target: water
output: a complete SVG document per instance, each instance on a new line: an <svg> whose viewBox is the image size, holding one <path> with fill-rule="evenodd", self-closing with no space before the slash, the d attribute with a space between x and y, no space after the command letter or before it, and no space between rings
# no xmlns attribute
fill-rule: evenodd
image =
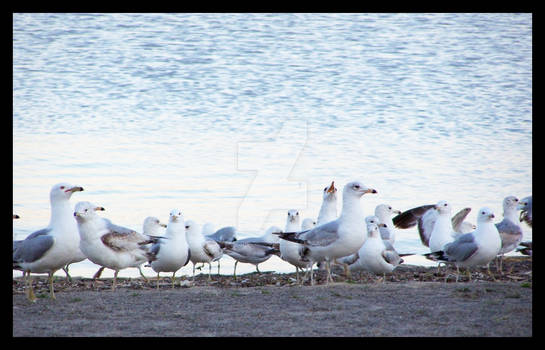
<svg viewBox="0 0 545 350"><path fill-rule="evenodd" d="M242 237L261 234L270 224L284 228L287 209L298 208L304 217L316 217L320 206L322 189L334 179L339 188L352 179L361 179L379 192L362 198L366 215L372 213L376 204L387 203L401 210L446 199L456 211L470 205L469 220L476 222L476 209L487 205L501 218L501 200L508 195L523 197L532 194L532 14L355 14L190 14L43 14L13 14L13 211L22 217L13 223L13 239L20 239L49 223L49 188L62 180L85 187L85 192L75 194L72 201L87 200L107 208L103 215L122 225L140 230L145 216L154 215L166 222L171 209L180 208L187 219L240 228ZM426 252L415 229L398 231L397 249L403 252ZM275 256L259 267L263 271L293 272L292 267ZM91 276L97 267L88 261L71 266L72 275ZM232 273L232 258L222 259L222 273ZM253 265L239 264L238 273L254 271ZM126 269L119 276L138 276L137 269ZM416 256L406 261L425 265L427 261ZM525 239L531 239L532 230L523 224ZM181 273L190 274L191 268L186 266ZM146 275L153 275L151 268L144 268Z"/></svg>

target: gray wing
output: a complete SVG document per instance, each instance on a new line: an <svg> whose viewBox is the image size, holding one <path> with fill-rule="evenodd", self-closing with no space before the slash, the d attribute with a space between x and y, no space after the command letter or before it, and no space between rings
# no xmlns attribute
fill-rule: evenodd
<svg viewBox="0 0 545 350"><path fill-rule="evenodd" d="M404 261L403 260L393 246L389 241L383 241L386 248L382 253L382 255L386 262L396 266L402 263Z"/></svg>
<svg viewBox="0 0 545 350"><path fill-rule="evenodd" d="M46 228L35 232L30 235L19 243L17 249L13 251L13 264L22 262L24 263L33 262L39 259L50 249L54 242L54 238L48 234L51 230L50 228Z"/></svg>
<svg viewBox="0 0 545 350"><path fill-rule="evenodd" d="M390 231L389 227L386 227L380 226L379 229L381 237L384 240L390 240Z"/></svg>
<svg viewBox="0 0 545 350"><path fill-rule="evenodd" d="M464 223L464 221L467 216L471 210L471 208L465 208L461 210L454 216L453 216L451 220L454 231L460 233L467 233L472 232L475 228L469 223Z"/></svg>
<svg viewBox="0 0 545 350"><path fill-rule="evenodd" d="M227 226L229 227L224 227L220 229L213 234L206 236L206 237L216 241L222 241L229 242L236 241L236 228L231 226Z"/></svg>
<svg viewBox="0 0 545 350"><path fill-rule="evenodd" d="M296 237L304 241L306 245L311 246L326 246L336 241L339 237L338 232L339 224L337 220L335 220L316 227L310 230L301 232Z"/></svg>
<svg viewBox="0 0 545 350"><path fill-rule="evenodd" d="M516 248L519 243L522 239L523 233L520 227L509 220L504 218L501 222L496 224L499 233L502 241L502 246L499 254L504 254L511 251Z"/></svg>
<svg viewBox="0 0 545 350"><path fill-rule="evenodd" d="M477 250L478 246L475 242L474 237L472 233L468 233L460 236L453 242L446 244L444 248L444 252L448 259L448 261L460 262L464 261L474 254Z"/></svg>

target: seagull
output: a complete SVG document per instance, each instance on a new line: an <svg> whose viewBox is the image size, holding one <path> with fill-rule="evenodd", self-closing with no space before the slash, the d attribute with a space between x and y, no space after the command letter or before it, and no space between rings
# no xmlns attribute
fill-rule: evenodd
<svg viewBox="0 0 545 350"><path fill-rule="evenodd" d="M302 252L302 257L314 262L326 260L327 279L326 283L333 280L331 276L330 264L334 259L350 255L358 251L365 239L363 211L360 200L363 195L367 193L377 193L377 191L368 187L359 181L352 181L345 185L343 191L343 204L340 217L333 221L317 226L310 230L299 232L275 232L282 239L302 244L306 248ZM313 284L312 275L311 273L311 284Z"/></svg>
<svg viewBox="0 0 545 350"><path fill-rule="evenodd" d="M309 230L310 229L316 226L316 222L314 219L310 218L305 218L302 222L301 227L301 231Z"/></svg>
<svg viewBox="0 0 545 350"><path fill-rule="evenodd" d="M394 227L391 216L394 214L401 214L401 210L393 209L390 205L384 204L379 204L375 209L375 215L379 220L379 222L386 225L380 225L379 228L380 234L383 240L387 240L393 245L395 242L395 232Z"/></svg>
<svg viewBox="0 0 545 350"><path fill-rule="evenodd" d="M477 219L477 229L473 232L464 234L460 236L454 241L446 244L442 250L427 254L436 259L455 263L457 267L457 272L456 281L458 281L459 271L459 267L468 267L468 275L471 281L469 266L488 265L498 254L501 248L501 239L497 227L493 222L494 216L493 212L487 207L483 207L479 211ZM488 271L491 276L490 270Z"/></svg>
<svg viewBox="0 0 545 350"><path fill-rule="evenodd" d="M318 225L320 225L337 219L337 189L334 185L334 181L332 181L331 185L324 188L323 193L323 199L322 203L316 223Z"/></svg>
<svg viewBox="0 0 545 350"><path fill-rule="evenodd" d="M302 246L298 243L291 242L286 240L280 240L279 244L280 256L281 259L295 266L296 270L296 278L298 283L300 282L299 273L299 269L309 268L309 263L308 259L302 259L299 253L300 249ZM290 209L287 213L287 219L285 228L285 232L294 232L299 231L300 225L300 217L299 212L295 209Z"/></svg>
<svg viewBox="0 0 545 350"><path fill-rule="evenodd" d="M151 216L144 219L143 226L143 234L149 236L158 237L164 235L164 229L166 226L166 224L160 222L158 218ZM105 268L103 265L93 276L93 281L99 278ZM136 267L139 271L142 278L147 282L148 280L141 270L141 264L134 267ZM148 251L151 247L151 243L146 245ZM107 219L103 218L103 220L110 221ZM131 232L133 230L127 229ZM102 210L104 210L101 206Z"/></svg>
<svg viewBox="0 0 545 350"><path fill-rule="evenodd" d="M261 263L269 259L273 255L279 255L279 243L271 243L263 240L257 241L238 240L234 242L218 242L224 253L235 259L233 278L236 280L236 269L238 262L255 264L257 273L260 273L258 266Z"/></svg>
<svg viewBox="0 0 545 350"><path fill-rule="evenodd" d="M520 222L525 221L528 225L528 226L532 227L532 196L528 196L520 200L517 208L518 210L522 210L519 218Z"/></svg>
<svg viewBox="0 0 545 350"><path fill-rule="evenodd" d="M157 289L159 286L160 272L172 272L172 288L174 288L175 280L175 273L189 262L191 254L186 237L186 229L183 214L177 209L173 209L170 213L169 220L164 237L169 238L166 240L161 240L152 245L150 251L152 258L149 260L152 268L157 274Z"/></svg>
<svg viewBox="0 0 545 350"><path fill-rule="evenodd" d="M211 279L211 262L219 260L223 255L223 252L219 244L214 240L205 238L201 231L200 226L192 220L188 220L185 224L186 234L188 246L191 253L190 259L193 264L193 282L195 278L195 267L196 263L208 263L209 267L208 281Z"/></svg>
<svg viewBox="0 0 545 350"><path fill-rule="evenodd" d="M402 229L410 228L417 225L421 241L424 246L429 247L429 241L436 219L437 221L438 212L436 208L437 204L435 205L425 205L407 210L393 218L393 223L395 227ZM452 231L454 231L455 235L472 232L476 227L476 226L464 220L472 209L470 208L464 208L457 213L451 220Z"/></svg>
<svg viewBox="0 0 545 350"><path fill-rule="evenodd" d="M500 274L502 271L502 264L503 256L517 248L523 237L523 233L517 217L517 209L519 200L514 196L506 196L503 201L503 220L496 225L502 241L502 246L499 252L499 266Z"/></svg>
<svg viewBox="0 0 545 350"><path fill-rule="evenodd" d="M80 248L90 261L102 267L114 270L114 278L112 290L116 290L118 272L123 269L129 267L136 267L152 258L147 244L156 242L161 237L152 237L137 232L131 229L113 224L110 220L101 217L97 215L96 211L105 209L88 202L79 202L75 208L74 215L78 224L80 238Z"/></svg>
<svg viewBox="0 0 545 350"><path fill-rule="evenodd" d="M382 223L378 223L379 219L375 216L367 216L366 222L368 237L355 255L358 258L348 266L352 270L356 270L363 269L376 274L383 274L384 278L386 273L391 273L403 260L390 243L382 238L379 231L379 226L386 226Z"/></svg>
<svg viewBox="0 0 545 350"><path fill-rule="evenodd" d="M73 193L83 191L82 187L64 183L60 183L53 186L50 191L51 215L49 225L45 228L31 234L14 247L13 256L13 269L22 270L27 276L28 291L27 298L33 302L37 299L34 294L30 273L49 273L50 298L55 299L53 284L53 276L55 272L73 261L75 256L79 256L80 251L79 246L78 227L72 215L73 210L69 200Z"/></svg>

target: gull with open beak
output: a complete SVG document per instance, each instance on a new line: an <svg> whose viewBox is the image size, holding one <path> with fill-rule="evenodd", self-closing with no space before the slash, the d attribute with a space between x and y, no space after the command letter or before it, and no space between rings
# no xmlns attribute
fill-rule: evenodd
<svg viewBox="0 0 545 350"><path fill-rule="evenodd" d="M299 232L279 232L275 233L282 239L302 244L306 248L302 252L302 257L313 262L326 261L327 279L327 283L333 280L331 276L330 264L334 259L350 255L358 251L365 240L365 225L363 209L360 200L363 195L369 193L378 193L375 189L369 188L360 181L352 181L345 185L343 191L343 204L340 217L335 220L315 227L311 230ZM311 275L311 284L313 284L312 273Z"/></svg>
<svg viewBox="0 0 545 350"><path fill-rule="evenodd" d="M29 300L35 301L30 273L49 273L50 298L55 299L53 284L53 276L56 271L71 263L80 256L78 228L72 214L73 210L70 201L71 196L77 192L83 191L82 187L64 183L60 183L53 186L50 191L51 215L49 225L45 228L31 234L19 243L14 243L13 258L13 269L22 270L27 276L27 296Z"/></svg>

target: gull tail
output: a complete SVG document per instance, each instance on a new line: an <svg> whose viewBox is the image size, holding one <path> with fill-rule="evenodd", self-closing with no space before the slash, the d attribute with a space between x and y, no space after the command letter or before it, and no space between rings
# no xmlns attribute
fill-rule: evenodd
<svg viewBox="0 0 545 350"><path fill-rule="evenodd" d="M434 261L448 261L448 259L443 251L435 251L437 252L433 252L424 254L422 255L427 259Z"/></svg>
<svg viewBox="0 0 545 350"><path fill-rule="evenodd" d="M300 232L273 232L271 233L279 236L279 238L289 241L297 243L303 244L306 242L305 241L298 238L295 236Z"/></svg>

